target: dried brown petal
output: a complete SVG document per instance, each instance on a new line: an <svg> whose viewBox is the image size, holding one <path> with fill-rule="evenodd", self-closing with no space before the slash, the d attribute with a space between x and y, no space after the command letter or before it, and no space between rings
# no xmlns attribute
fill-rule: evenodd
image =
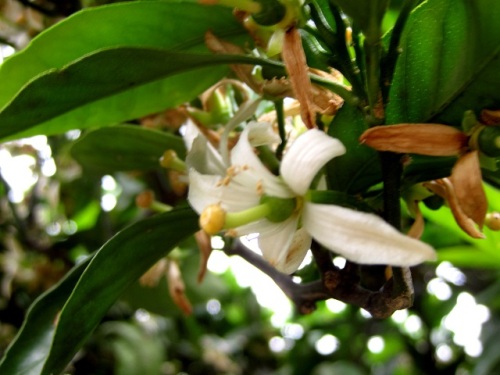
<svg viewBox="0 0 500 375"><path fill-rule="evenodd" d="M308 73L308 68L301 40L300 34L297 28L293 27L285 33L282 55L282 58L289 74L289 78L291 82L296 97L299 101L301 105L301 116L306 127L310 129L315 127L315 114L313 110L313 106L311 101L312 93L312 85Z"/></svg>
<svg viewBox="0 0 500 375"><path fill-rule="evenodd" d="M481 111L480 117L481 123L485 124L486 125L496 125L500 124L500 110L491 110L485 109Z"/></svg>
<svg viewBox="0 0 500 375"><path fill-rule="evenodd" d="M185 287L180 269L177 263L173 260L169 260L167 274L168 286L171 297L174 302L186 315L190 315L192 312L192 306L185 294Z"/></svg>
<svg viewBox="0 0 500 375"><path fill-rule="evenodd" d="M452 183L448 178L444 178L436 181L445 189L446 193L445 199L446 199L451 210L455 220L462 230L463 230L473 238L484 238L485 236L477 229L475 224L473 220L465 214L461 206L461 202L459 201Z"/></svg>
<svg viewBox="0 0 500 375"><path fill-rule="evenodd" d="M399 124L397 125L389 125L377 126L369 129L362 134L360 138L360 143L365 144L379 151L390 151L400 153L409 153L433 156L448 156L459 155L467 148L468 142L468 136L464 133L450 126L438 124Z"/></svg>
<svg viewBox="0 0 500 375"><path fill-rule="evenodd" d="M415 202L414 208L415 214L416 212L415 219L415 220L407 234L408 236L416 239L420 239L423 233L424 229L424 221L423 216L418 206L418 203Z"/></svg>
<svg viewBox="0 0 500 375"><path fill-rule="evenodd" d="M342 105L344 101L341 97L335 94L331 91L323 87L316 85L312 85L312 101L320 113L326 115L334 115ZM314 69L310 69L311 73L312 73L326 79L341 83L342 82L342 78L337 71L332 71L332 74L326 73L326 72Z"/></svg>
<svg viewBox="0 0 500 375"><path fill-rule="evenodd" d="M211 238L205 231L201 230L195 233L195 239L197 243L201 255L200 260L200 265L197 279L200 284L202 282L206 273L209 257L212 251L212 248L210 238Z"/></svg>
<svg viewBox="0 0 500 375"><path fill-rule="evenodd" d="M483 226L488 206L487 200L482 183L482 177L480 167L478 151L473 151L466 154L459 158L452 171L450 179L461 207L465 214L469 217L482 228Z"/></svg>
<svg viewBox="0 0 500 375"><path fill-rule="evenodd" d="M157 286L161 277L165 275L167 264L166 258L162 258L151 267L147 272L143 274L139 280L140 285L148 287L153 287Z"/></svg>

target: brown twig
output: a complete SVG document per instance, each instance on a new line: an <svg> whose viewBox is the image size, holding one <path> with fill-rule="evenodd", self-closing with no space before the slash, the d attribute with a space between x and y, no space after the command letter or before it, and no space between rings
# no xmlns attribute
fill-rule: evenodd
<svg viewBox="0 0 500 375"><path fill-rule="evenodd" d="M249 249L239 241L235 241L224 249L226 254L239 256L263 272L275 282L295 305L298 311L303 314L308 314L315 310L317 302L333 298L348 304L355 305L368 311L373 317L382 319L390 316L397 310L411 307L412 299L411 277L408 269L398 269L396 287L394 287L393 278L386 282L380 290L372 291L360 286L360 279L358 275L358 267L354 264L348 262L344 268L340 269L333 265L330 254L323 250L317 245L313 243L312 250L322 276L320 280L302 284L298 284L293 281L292 276L284 274L278 271L260 256ZM401 288L401 284L407 287Z"/></svg>

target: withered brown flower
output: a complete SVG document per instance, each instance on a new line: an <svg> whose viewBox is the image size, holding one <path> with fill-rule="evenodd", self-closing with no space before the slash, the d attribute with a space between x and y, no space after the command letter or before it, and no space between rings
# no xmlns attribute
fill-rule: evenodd
<svg viewBox="0 0 500 375"><path fill-rule="evenodd" d="M479 159L479 151L470 149L469 144L470 136L463 132L450 126L439 124L399 124L395 125L376 126L366 131L360 136L360 142L380 151L387 151L399 153L407 153L432 156L459 156L449 177L423 183L429 190L445 199L449 206L457 223L466 233L475 238L485 238L481 232L484 222L488 207L487 200L482 184L482 178Z"/></svg>

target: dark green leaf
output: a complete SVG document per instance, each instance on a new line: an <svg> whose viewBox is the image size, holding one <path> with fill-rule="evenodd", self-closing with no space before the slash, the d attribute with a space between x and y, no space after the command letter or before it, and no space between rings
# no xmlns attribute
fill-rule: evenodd
<svg viewBox="0 0 500 375"><path fill-rule="evenodd" d="M185 71L217 64L232 63L263 64L276 65L256 58L237 55L220 55L187 53L156 49L133 47L122 47L97 51L60 69L51 70L39 76L24 87L19 93L0 113L0 138L9 136L77 109L91 111L98 110L107 111L101 105L101 100L111 97L116 97L131 90ZM182 98L181 102L188 99L182 91L168 93L172 101L180 105L178 96ZM125 113L129 113L125 109L127 105L133 106L134 102L120 101ZM73 123L73 127L81 127L80 123ZM189 86L191 79L185 82L185 86ZM63 124L66 129L68 124Z"/></svg>
<svg viewBox="0 0 500 375"><path fill-rule="evenodd" d="M137 126L125 125L119 125L95 130L88 133L74 143L71 150L72 156L87 170L104 174L119 171L153 169L159 167L159 159L166 150L174 150L183 159L185 155L185 148L182 138L166 133Z"/></svg>
<svg viewBox="0 0 500 375"><path fill-rule="evenodd" d="M157 260L169 252L180 241L198 229L197 216L191 209L184 209L164 213L142 221L117 234L99 250L83 274L61 313L49 356L41 374L47 375L61 372L74 355L93 331L109 308L132 282L136 280L154 264Z"/></svg>
<svg viewBox="0 0 500 375"><path fill-rule="evenodd" d="M381 181L381 175L379 159L376 151L366 146L359 143L359 137L367 128L362 114L357 108L350 105L344 104L333 120L329 127L329 134L334 137L339 139L343 143L347 150L346 154L336 158L327 164L328 183L330 189L355 194Z"/></svg>
<svg viewBox="0 0 500 375"><path fill-rule="evenodd" d="M363 32L365 34L366 38L376 42L380 36L380 28L384 15L389 3L389 0L331 0L331 2L339 6L343 12L353 19L353 20Z"/></svg>
<svg viewBox="0 0 500 375"><path fill-rule="evenodd" d="M500 3L495 0L480 0L472 2L467 0L428 0L414 10L409 19L404 32L401 45L403 52L398 61L390 94L386 115L389 123L424 122L431 120L459 125L464 111L470 109L478 110L486 106L500 105L500 91L496 89L500 80L500 25L497 21L500 16Z"/></svg>
<svg viewBox="0 0 500 375"><path fill-rule="evenodd" d="M60 69L78 59L104 49L119 47L160 48L178 52L209 52L204 43L204 33L209 30L222 39L238 44L242 44L250 40L244 29L235 18L229 8L217 6L203 6L195 1L160 1L125 2L113 5L89 8L77 13L43 32L37 37L21 52L11 57L0 66L0 108L6 106L23 87L38 76L52 69ZM80 108L42 123L34 128L15 135L18 137L39 134L53 134L76 128L84 128L114 124L176 106L195 97L229 72L226 66L218 66L181 74L123 92L119 95L103 98L92 105ZM140 65L129 61L135 70L140 70ZM120 60L114 64L122 64Z"/></svg>
<svg viewBox="0 0 500 375"><path fill-rule="evenodd" d="M197 217L191 209L181 209L158 215L141 221L120 232L105 244L88 264L82 265L70 274L58 286L38 300L32 308L24 327L16 339L0 366L0 372L8 374L59 374L93 331L109 308L119 297L128 286L136 280L160 258L166 254L180 241L198 229ZM53 322L62 305L55 332Z"/></svg>
<svg viewBox="0 0 500 375"><path fill-rule="evenodd" d="M58 314L64 305L83 272L90 262L91 256L77 266L61 281L51 289L40 296L33 304L30 308L16 339L11 344L11 345L0 363L0 372L3 374L29 375L34 374L40 374L44 363L49 353L51 342L53 338L55 329L55 323Z"/></svg>

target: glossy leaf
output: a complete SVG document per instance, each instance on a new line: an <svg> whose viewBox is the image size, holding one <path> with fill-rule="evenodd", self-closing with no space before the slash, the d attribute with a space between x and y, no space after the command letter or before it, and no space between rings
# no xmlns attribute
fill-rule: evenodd
<svg viewBox="0 0 500 375"><path fill-rule="evenodd" d="M49 306L54 312L58 310L72 287L76 283L72 293L61 311L55 332L53 326L47 327L47 318L43 318L44 323L38 337L46 336L45 340L32 340L31 332L24 328L7 354L0 370L9 369L4 373L21 374L59 374L91 334L109 308L120 296L127 287L136 280L160 258L170 251L180 241L198 229L196 213L189 209L181 209L158 215L141 221L120 232L105 244L95 255L84 271L77 283L72 272L72 284L68 281L63 289L55 288L49 295L39 300L26 324L29 327L33 326L38 327L38 319L49 316L40 307ZM60 302L53 305L53 298ZM54 315L50 315L50 321L54 320ZM31 346L26 346L26 342L31 342ZM48 349L51 341L50 352Z"/></svg>
<svg viewBox="0 0 500 375"><path fill-rule="evenodd" d="M6 137L77 109L98 110L93 104L101 105L99 100L116 96L147 84L185 71L217 64L234 63L263 63L261 59L237 55L222 55L183 53L166 50L132 47L120 47L98 51L72 63L61 69L51 70L39 76L24 87L20 92L0 113L0 137ZM179 96L185 101L182 90L176 93L171 93L171 97ZM121 100L121 105L134 105ZM73 127L83 127L78 123L73 123ZM124 110L121 116L129 112ZM105 108L100 109L105 112Z"/></svg>
<svg viewBox="0 0 500 375"><path fill-rule="evenodd" d="M40 75L52 69L60 69L74 61L104 49L120 47L160 48L171 51L208 52L204 44L204 33L209 29L220 38L240 45L249 39L245 31L236 20L229 8L214 6L204 6L192 1L172 1L159 1L128 2L86 9L77 13L43 32L31 42L29 46L0 65L0 109L8 104L23 87ZM76 128L82 128L114 124L181 104L193 98L228 73L228 67L218 66L181 74L126 91L116 96L106 97L93 103L39 124L36 128L20 133L17 137L39 134L53 134ZM140 62L118 60L113 62L116 67L124 63L138 70Z"/></svg>
<svg viewBox="0 0 500 375"><path fill-rule="evenodd" d="M500 24L496 21L500 15L500 2L493 0L482 0L473 2L466 0L428 0L415 9L409 18L401 42L402 53L398 60L386 114L388 123L426 122L433 118L458 126L465 110L471 109L478 110L485 106L500 105L500 91L495 89L500 80Z"/></svg>
<svg viewBox="0 0 500 375"><path fill-rule="evenodd" d="M106 128L97 129L86 134L75 142L71 149L72 156L88 171L93 171L104 174L116 171L141 170L158 168L160 158L166 150L174 150L181 159L185 156L185 149L183 139L168 133L131 125L120 125Z"/></svg>
<svg viewBox="0 0 500 375"><path fill-rule="evenodd" d="M344 104L335 117L329 127L328 133L332 136L339 139L343 143L347 150L345 154L339 157L335 158L327 164L328 183L330 189L341 191L348 193L355 194L381 181L381 175L379 159L376 151L366 146L359 143L359 137L367 128L362 114L357 108L350 105Z"/></svg>

